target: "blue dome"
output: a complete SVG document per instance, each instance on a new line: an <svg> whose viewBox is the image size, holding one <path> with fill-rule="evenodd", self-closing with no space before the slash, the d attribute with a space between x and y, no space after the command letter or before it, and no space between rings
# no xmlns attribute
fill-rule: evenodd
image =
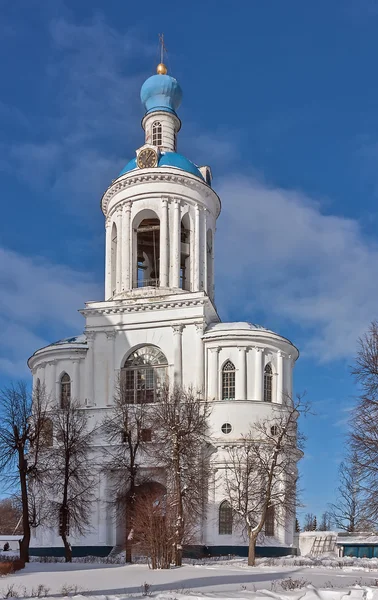
<svg viewBox="0 0 378 600"><path fill-rule="evenodd" d="M174 152L165 152L160 155L158 163L158 167L173 167L190 173L204 180L204 178L201 173L197 166L182 155ZM121 176L130 171L137 168L137 162L136 157L127 163L118 176Z"/></svg>
<svg viewBox="0 0 378 600"><path fill-rule="evenodd" d="M154 75L147 79L142 86L140 94L141 100L145 107L147 113L159 110L175 113L181 103L182 97L182 90L176 79L168 75L157 74L159 75Z"/></svg>

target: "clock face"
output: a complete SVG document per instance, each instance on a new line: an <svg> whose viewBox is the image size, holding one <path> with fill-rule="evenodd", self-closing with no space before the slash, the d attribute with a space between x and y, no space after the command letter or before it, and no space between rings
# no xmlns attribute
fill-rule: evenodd
<svg viewBox="0 0 378 600"><path fill-rule="evenodd" d="M152 168L156 166L157 164L157 153L151 148L145 148L140 152L138 156L137 163L139 168Z"/></svg>

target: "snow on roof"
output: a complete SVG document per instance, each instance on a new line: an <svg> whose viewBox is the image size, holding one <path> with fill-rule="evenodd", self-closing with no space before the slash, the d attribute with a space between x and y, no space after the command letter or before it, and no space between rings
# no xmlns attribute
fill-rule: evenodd
<svg viewBox="0 0 378 600"><path fill-rule="evenodd" d="M215 323L211 324L207 327L206 334L219 331L242 330L248 330L246 331L257 330L268 331L274 333L264 327L260 325L247 322L230 322L228 323Z"/></svg>
<svg viewBox="0 0 378 600"><path fill-rule="evenodd" d="M70 337L59 340L49 345L50 346L54 346L68 344L85 344L86 342L86 336L85 334L81 334L79 335Z"/></svg>
<svg viewBox="0 0 378 600"><path fill-rule="evenodd" d="M378 535L374 533L368 534L370 533L360 533L362 534L355 533L351 535L343 535L339 533L338 535L337 544L340 545L346 545L365 544L363 545L378 544Z"/></svg>

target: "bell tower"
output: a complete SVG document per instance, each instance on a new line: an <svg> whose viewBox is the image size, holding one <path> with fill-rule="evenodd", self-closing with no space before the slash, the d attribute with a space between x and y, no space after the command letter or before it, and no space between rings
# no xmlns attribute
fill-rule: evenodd
<svg viewBox="0 0 378 600"><path fill-rule="evenodd" d="M181 103L182 95L181 87L175 78L167 74L167 67L161 62L157 68L157 73L146 80L141 89L141 100L146 112L141 122L145 133L145 143L137 149L135 157L129 161L103 195L101 206L106 219L106 250L105 301L195 292L205 292L212 302L214 298L214 238L217 218L220 212L220 200L211 187L211 172L209 167L199 167L177 152L177 136L181 126L181 122L176 112Z"/></svg>

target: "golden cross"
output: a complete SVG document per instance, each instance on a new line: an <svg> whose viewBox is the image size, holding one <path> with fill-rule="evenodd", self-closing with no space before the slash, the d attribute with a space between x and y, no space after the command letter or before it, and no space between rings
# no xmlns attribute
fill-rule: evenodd
<svg viewBox="0 0 378 600"><path fill-rule="evenodd" d="M164 52L167 53L167 51L164 40L164 35L163 33L161 34L157 34L159 35L160 49L161 56L160 58L160 62L163 63L164 53Z"/></svg>

